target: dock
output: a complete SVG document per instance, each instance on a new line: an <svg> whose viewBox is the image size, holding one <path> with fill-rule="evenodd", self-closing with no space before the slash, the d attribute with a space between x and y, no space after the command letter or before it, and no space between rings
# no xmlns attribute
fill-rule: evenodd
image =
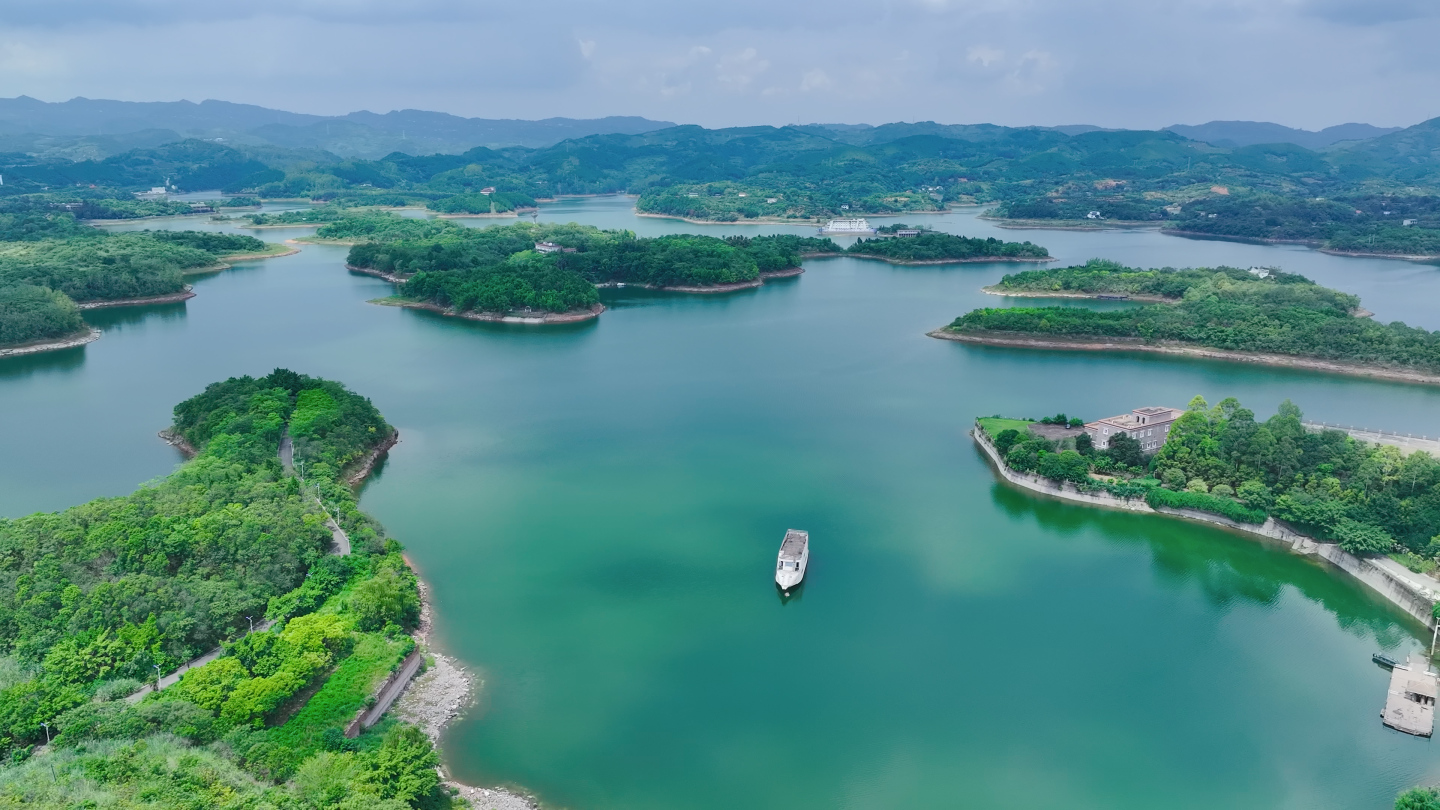
<svg viewBox="0 0 1440 810"><path fill-rule="evenodd" d="M1430 670L1428 661L1422 653L1412 653L1404 666L1397 666L1393 669L1382 718L1384 725L1399 731L1417 736L1428 737L1432 736L1434 724L1434 715L1437 692L1437 675Z"/></svg>

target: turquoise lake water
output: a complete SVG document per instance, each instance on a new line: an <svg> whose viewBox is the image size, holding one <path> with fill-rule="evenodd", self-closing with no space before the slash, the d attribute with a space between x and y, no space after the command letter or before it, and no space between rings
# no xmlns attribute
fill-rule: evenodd
<svg viewBox="0 0 1440 810"><path fill-rule="evenodd" d="M388 283L343 271L344 247L308 246L297 256L253 262L194 281L198 297L181 304L87 313L105 336L82 349L0 361L0 408L10 426L0 437L0 515L57 509L168 473L179 456L155 437L175 404L218 379L282 366L339 380L372 399L403 436L361 500L402 543L435 592L440 643L483 676L482 700L446 737L446 765L462 781L524 785L552 805L587 810L615 808L1386 808L1405 786L1440 780L1433 744L1385 730L1378 720L1388 678L1368 657L1430 641L1422 626L1325 565L1239 535L1159 517L1113 513L1045 500L1002 486L965 433L976 414L1104 416L1142 406L1235 396L1263 415L1288 396L1315 419L1435 435L1440 389L1141 354L1098 355L970 347L924 336L973 307L1005 303L979 288L1024 265L896 266L848 258L807 261L805 275L718 298L607 290L608 312L593 323L541 329L474 323L365 303L390 292ZM1333 257L1300 248L1195 241L1142 232L1001 231L967 211L922 220L950 231L1038 241L1066 264L1100 256L1138 265L1275 265L1357 294L1378 317L1440 329L1440 268L1404 262ZM641 234L804 232L777 226L708 227L634 216L626 197L547 204L540 219L630 228ZM782 604L771 579L775 550L787 527L811 531L813 563L799 596ZM310 232L261 230L272 241ZM164 227L222 227L177 219Z"/></svg>

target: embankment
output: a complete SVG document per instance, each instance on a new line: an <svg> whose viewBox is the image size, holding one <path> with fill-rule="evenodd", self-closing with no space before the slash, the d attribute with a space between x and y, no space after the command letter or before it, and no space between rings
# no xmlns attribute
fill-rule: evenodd
<svg viewBox="0 0 1440 810"><path fill-rule="evenodd" d="M1117 338L1104 340L1059 339L1026 337L1016 333L962 333L940 328L926 334L937 339L1000 347L1080 351L1136 351L1273 366L1277 366L1402 382L1432 385L1440 385L1440 375L1405 369L1370 366L1327 360L1280 355L1242 352L1164 343L1146 343L1138 339Z"/></svg>
<svg viewBox="0 0 1440 810"><path fill-rule="evenodd" d="M1300 533L1282 522L1269 518L1261 525L1240 523L1212 513L1189 509L1153 508L1142 499L1124 499L1106 492L1081 492L1070 482L1059 482L1030 473L1017 472L1005 465L998 452L977 424L970 433L996 470L1008 482L1030 491L1064 500L1103 508L1157 514L1211 524L1226 529L1279 541L1298 554L1319 557L1356 578L1427 627L1433 625L1432 610L1440 596L1440 583L1429 581L1387 558L1360 558L1345 551L1337 544L1318 540Z"/></svg>

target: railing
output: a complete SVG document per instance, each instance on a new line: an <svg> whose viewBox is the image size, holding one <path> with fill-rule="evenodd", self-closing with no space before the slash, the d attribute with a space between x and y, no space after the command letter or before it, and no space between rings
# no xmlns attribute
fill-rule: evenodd
<svg viewBox="0 0 1440 810"><path fill-rule="evenodd" d="M1440 443L1440 436L1435 437L1405 433L1323 422L1303 422L1303 427L1312 430L1334 429L1343 431L1352 435L1359 434L1378 437L1398 442L1419 442Z"/></svg>

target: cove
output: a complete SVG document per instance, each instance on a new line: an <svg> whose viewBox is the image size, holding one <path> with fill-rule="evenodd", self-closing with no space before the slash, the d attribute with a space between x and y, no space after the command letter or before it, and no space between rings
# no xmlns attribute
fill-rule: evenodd
<svg viewBox="0 0 1440 810"><path fill-rule="evenodd" d="M1306 558L1209 527L1040 500L1000 485L965 433L977 413L1106 415L1136 406L1235 396L1265 414L1288 396L1315 419L1434 434L1440 389L1207 361L979 348L934 341L925 332L995 298L979 291L1015 266L900 267L846 257L809 261L803 276L716 298L606 290L607 313L592 323L546 329L475 323L364 303L391 291L388 283L343 271L344 247L305 246L299 255L250 263L195 282L197 297L182 304L87 314L106 335L84 349L0 361L0 408L13 428L0 437L0 514L15 515L122 492L173 467L179 455L154 437L172 406L216 379L283 366L341 381L372 399L403 436L361 502L389 528L433 587L441 644L483 674L483 700L445 739L447 766L461 781L522 784L552 804L584 810L643 807L1384 808L1408 785L1440 779L1427 743L1386 731L1377 720L1387 680L1368 655L1416 646L1421 629L1359 585ZM1275 264L1361 296L1376 316L1433 328L1440 273L1428 265L1337 257L1284 247L1194 241L1147 232L1002 231L962 213L924 219L938 228L1043 243L1064 265L1099 256L1137 265ZM540 217L655 233L803 232L779 226L699 226L631 215L629 199L607 198L547 204ZM782 604L770 579L775 551L786 527L810 530L813 561L800 597ZM309 232L263 231L268 241Z"/></svg>

